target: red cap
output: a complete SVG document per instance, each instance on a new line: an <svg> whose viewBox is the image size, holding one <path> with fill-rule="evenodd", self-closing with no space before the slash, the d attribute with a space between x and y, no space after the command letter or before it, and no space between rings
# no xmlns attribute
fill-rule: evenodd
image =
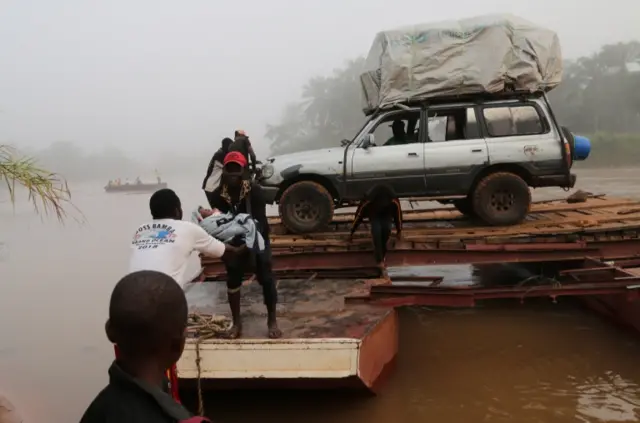
<svg viewBox="0 0 640 423"><path fill-rule="evenodd" d="M243 167L243 168L247 166L247 161L244 155L241 153L237 151L232 151L227 154L224 159L223 164L225 166L229 163L235 163Z"/></svg>

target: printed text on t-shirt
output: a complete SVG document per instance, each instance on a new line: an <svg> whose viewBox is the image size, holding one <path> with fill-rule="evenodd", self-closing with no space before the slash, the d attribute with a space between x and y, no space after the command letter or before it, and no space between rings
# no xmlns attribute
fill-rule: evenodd
<svg viewBox="0 0 640 423"><path fill-rule="evenodd" d="M161 245L175 243L176 234L175 233L175 229L170 225L162 223L154 223L152 224L146 224L139 227L134 236L132 243L138 250L147 249L154 249Z"/></svg>

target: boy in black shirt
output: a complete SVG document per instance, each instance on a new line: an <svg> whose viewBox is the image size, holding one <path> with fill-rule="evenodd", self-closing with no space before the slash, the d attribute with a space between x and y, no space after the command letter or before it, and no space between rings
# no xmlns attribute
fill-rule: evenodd
<svg viewBox="0 0 640 423"><path fill-rule="evenodd" d="M383 187L375 187L360 204L357 209L350 233L350 241L353 235L365 217L369 219L376 263L384 270L384 260L387 250L387 244L391 231L392 219L395 224L397 235L400 239L402 228L402 211L400 201L392 195L389 190Z"/></svg>
<svg viewBox="0 0 640 423"><path fill-rule="evenodd" d="M205 422L209 420L193 416L180 404L175 401L163 388L167 369L176 363L184 350L188 310L184 292L172 277L156 271L138 271L125 276L116 285L112 293L109 308L109 318L106 324L107 339L118 346L119 356L109 369L109 384L98 395L85 412L80 423L152 423Z"/></svg>

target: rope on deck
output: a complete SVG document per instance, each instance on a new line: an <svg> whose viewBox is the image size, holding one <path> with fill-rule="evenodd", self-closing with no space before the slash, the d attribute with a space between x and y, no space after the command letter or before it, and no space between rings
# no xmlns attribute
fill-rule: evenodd
<svg viewBox="0 0 640 423"><path fill-rule="evenodd" d="M196 343L197 386L198 402L198 411L199 415L204 417L204 403L202 395L201 380L201 370L200 343L205 340L220 336L228 331L231 325L230 319L225 316L196 313L192 313L188 315L187 335L195 339Z"/></svg>

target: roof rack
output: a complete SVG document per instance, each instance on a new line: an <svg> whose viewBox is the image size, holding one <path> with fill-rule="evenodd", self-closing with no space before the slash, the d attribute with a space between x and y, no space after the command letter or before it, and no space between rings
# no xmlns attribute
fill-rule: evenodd
<svg viewBox="0 0 640 423"><path fill-rule="evenodd" d="M461 103L476 104L490 101L513 100L531 98L543 98L545 91L519 91L509 90L496 93L483 93L459 95L451 95L439 97L427 98L418 98L408 99L385 106L370 110L364 110L366 116L370 116L384 111L395 110L407 110L411 108L433 105L438 105L456 103Z"/></svg>

